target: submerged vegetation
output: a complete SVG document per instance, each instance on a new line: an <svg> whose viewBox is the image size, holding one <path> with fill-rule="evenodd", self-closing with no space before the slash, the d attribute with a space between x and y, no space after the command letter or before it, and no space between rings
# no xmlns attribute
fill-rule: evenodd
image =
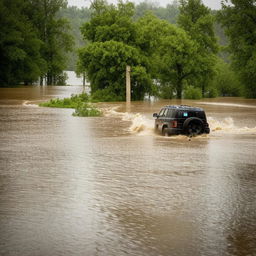
<svg viewBox="0 0 256 256"><path fill-rule="evenodd" d="M101 116L102 114L102 113L99 109L95 108L92 104L85 102L80 102L75 109L75 113L74 111L73 116L88 117L92 117Z"/></svg>
<svg viewBox="0 0 256 256"><path fill-rule="evenodd" d="M77 95L73 95L69 98L59 99L60 98L55 99L51 99L50 101L38 104L40 105L38 106L44 107L63 108L70 108L75 109L75 111L72 116L81 116L85 117L100 116L102 115L101 111L92 105L89 100L89 96L85 93L84 93Z"/></svg>

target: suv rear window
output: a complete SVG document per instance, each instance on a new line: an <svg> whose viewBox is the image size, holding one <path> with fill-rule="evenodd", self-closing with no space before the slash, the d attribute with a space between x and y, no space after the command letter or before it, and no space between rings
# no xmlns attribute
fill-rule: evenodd
<svg viewBox="0 0 256 256"><path fill-rule="evenodd" d="M179 111L179 112L177 117L181 118L196 117L201 118L199 119L204 119L206 118L205 115L204 111Z"/></svg>

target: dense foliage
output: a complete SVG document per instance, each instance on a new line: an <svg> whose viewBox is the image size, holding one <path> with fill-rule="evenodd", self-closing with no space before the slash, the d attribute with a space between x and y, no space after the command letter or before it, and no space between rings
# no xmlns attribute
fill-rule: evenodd
<svg viewBox="0 0 256 256"><path fill-rule="evenodd" d="M1 28L0 35L0 82L1 86L8 85L16 85L21 83L26 84L31 84L41 77L41 82L45 77L48 84L57 84L61 81L63 81L63 77L62 73L65 68L65 52L71 50L72 39L68 33L69 26L67 20L62 18L58 18L57 14L60 9L66 7L67 3L63 0L0 0L0 24Z"/></svg>
<svg viewBox="0 0 256 256"><path fill-rule="evenodd" d="M234 97L243 95L243 91L241 83L239 80L239 77L237 73L232 70L229 63L227 63L221 59L219 58L217 61L215 66L216 74L213 78L209 83L208 88L208 94L209 92L210 91L217 90L217 93L215 93L215 97L219 95L220 96L232 96Z"/></svg>
<svg viewBox="0 0 256 256"><path fill-rule="evenodd" d="M256 1L254 0L247 1L243 0L233 0L229 1L224 1L222 5L222 10L219 15L220 20L224 28L229 39L229 48L232 58L232 63L236 71L239 75L240 79L242 83L245 87L245 92L247 97L251 97L256 98ZM232 5L228 4L231 2Z"/></svg>
<svg viewBox="0 0 256 256"><path fill-rule="evenodd" d="M163 20L161 20L151 14L147 14L138 21L140 32L138 38L138 44L145 52L151 61L152 72L153 77L160 82L160 92L163 88L165 92L169 87L169 91L176 95L177 98L181 98L184 84L190 83L198 77L200 69L203 64L199 54L198 53L198 46L187 34L184 30ZM167 97L161 92L161 96ZM174 96L168 93L170 98Z"/></svg>
<svg viewBox="0 0 256 256"><path fill-rule="evenodd" d="M214 76L214 68L216 61L216 55L218 51L217 39L214 32L214 17L211 13L210 9L205 6L204 5L201 0L181 0L180 13L178 18L178 22L179 26L183 28L188 34L197 44L197 55L200 55L201 65L197 72L198 76L196 81L197 85L202 88L202 95L204 96L206 88L209 82Z"/></svg>
<svg viewBox="0 0 256 256"><path fill-rule="evenodd" d="M177 1L175 0L170 4L169 5L168 3L166 7L162 7L160 6L155 2L148 1L142 2L139 4L135 6L135 13L134 18L137 19L143 17L146 13L150 12L160 19L165 20L172 24L174 24L178 21L177 20L179 13L179 5Z"/></svg>
<svg viewBox="0 0 256 256"><path fill-rule="evenodd" d="M160 92L162 87L166 91L167 87L178 98L182 97L184 85L189 84L194 86L200 84L205 84L206 79L210 79L213 73L213 69L215 62L215 55L217 52L217 45L213 30L213 19L208 8L203 5L200 0L196 0L182 1L179 18L180 28L156 17L152 14L146 13L142 17L137 20L133 20L134 13L135 9L133 3L127 3L119 2L117 6L111 5L102 0L95 0L92 4L93 11L91 20L83 25L81 30L84 38L90 42L86 47L80 50L80 56L79 67L84 69L91 83L92 93L94 93L98 90L106 89L121 99L125 100L125 69L126 65L132 66L132 100L138 100L143 99L146 93L151 94L156 91L151 81L160 81ZM198 7L200 11L196 13L192 11ZM195 5L191 7L191 3Z"/></svg>
<svg viewBox="0 0 256 256"><path fill-rule="evenodd" d="M83 47L88 41L84 41L81 33L80 28L84 23L90 21L92 12L92 9L86 7L80 9L74 6L69 6L68 8L64 8L60 9L58 15L70 21L72 37L73 35L75 42L75 49ZM156 3L145 1L147 2L142 2L135 6L133 20L138 20L146 14L150 12L160 19L165 20L172 24L176 24L179 14L179 5L178 1L174 1L170 4L165 7L160 6ZM227 39L225 35L223 30L215 19L215 24L214 29L220 44L223 45L227 45ZM68 64L68 70L76 70L77 55L76 51L72 51L69 55ZM220 52L222 56L226 57L227 53ZM211 11L214 17L216 15L216 11Z"/></svg>
<svg viewBox="0 0 256 256"><path fill-rule="evenodd" d="M231 4L224 0L221 12L213 11L203 5L202 0L184 0L174 1L164 8L152 2L143 2L137 5L127 2L119 1L117 5L108 4L105 0L92 0L90 8L67 7L67 0L0 0L0 86L11 86L21 84L32 84L40 79L42 84L43 78L47 84L64 84L65 80L63 73L64 69L74 70L77 62L76 71L91 81L92 100L112 101L125 99L125 65L131 65L132 97L133 101L143 99L146 94L159 96L164 98L183 97L191 98L225 96L239 96L256 97L255 75L256 71L256 40L255 33L256 1L231 0ZM75 46L72 50L72 35L75 40ZM218 40L214 37L217 32ZM224 29L227 37L223 34ZM68 64L66 58L68 54Z"/></svg>
<svg viewBox="0 0 256 256"><path fill-rule="evenodd" d="M37 79L42 73L46 65L45 61L40 54L41 43L31 22L29 22L25 13L26 5L23 0L8 1L10 0L0 0L0 27L1 25L0 34L0 82L1 86L8 85L15 85L21 82L27 84Z"/></svg>
<svg viewBox="0 0 256 256"><path fill-rule="evenodd" d="M104 90L113 95L113 100L125 100L125 72L127 64L132 66L132 100L140 100L144 98L145 93L151 91L151 83L150 74L148 71L148 61L143 52L136 47L137 33L137 28L132 18L134 14L134 5L131 3L125 3L119 2L118 6L110 5L102 0L93 2L93 11L91 20L83 25L81 29L84 39L88 40L90 43L80 50L79 54L80 58L79 65L84 68L91 84L91 89L92 95L99 95L99 90Z"/></svg>

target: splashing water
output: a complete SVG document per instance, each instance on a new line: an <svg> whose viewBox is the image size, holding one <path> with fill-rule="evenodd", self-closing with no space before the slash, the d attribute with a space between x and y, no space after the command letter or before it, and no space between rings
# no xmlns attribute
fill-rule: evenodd
<svg viewBox="0 0 256 256"><path fill-rule="evenodd" d="M22 105L28 107L40 107L36 104L29 103L32 101L27 101L27 100L23 102Z"/></svg>
<svg viewBox="0 0 256 256"><path fill-rule="evenodd" d="M212 132L218 132L234 134L256 134L256 127L250 128L246 127L242 127L240 128L235 126L234 121L231 117L223 119L225 120L221 120L223 121L217 120L211 117L209 117L208 120L209 125Z"/></svg>
<svg viewBox="0 0 256 256"><path fill-rule="evenodd" d="M105 116L110 117L115 117L119 118L123 121L127 121L132 123L131 124L128 129L129 132L134 133L141 135L153 135L154 133L154 120L150 119L143 115L139 113L135 113L121 112L115 111L119 108L117 107L113 108L104 109L103 111ZM208 121L211 131L211 133L219 133L242 134L256 134L256 127L252 128L245 127L241 128L235 126L234 121L231 117L226 118L223 120L218 120L212 117L208 117ZM177 137L179 136L175 136L173 137Z"/></svg>
<svg viewBox="0 0 256 256"><path fill-rule="evenodd" d="M126 121L131 122L131 124L128 129L128 131L132 133L136 133L140 135L149 135L154 133L154 120L149 119L145 116L139 113L134 113L122 112L118 112L115 110L119 107L113 107L115 108L104 109L103 111L105 116L113 117L117 117L121 118L122 121Z"/></svg>
<svg viewBox="0 0 256 256"><path fill-rule="evenodd" d="M228 131L235 129L234 123L233 119L229 117L230 118L226 118L222 121L217 120L211 117L209 117L208 120L209 125L212 132L217 131L225 130Z"/></svg>
<svg viewBox="0 0 256 256"><path fill-rule="evenodd" d="M139 133L142 135L149 135L154 133L154 121L153 121L138 113L131 117L130 121L132 121L132 123L129 129L132 132Z"/></svg>

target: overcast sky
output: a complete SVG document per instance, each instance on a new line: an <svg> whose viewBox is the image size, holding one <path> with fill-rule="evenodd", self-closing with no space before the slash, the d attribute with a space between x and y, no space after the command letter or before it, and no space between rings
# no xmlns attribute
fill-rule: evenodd
<svg viewBox="0 0 256 256"><path fill-rule="evenodd" d="M221 7L221 0L203 0L204 4L206 5L212 9L220 9ZM88 7L90 4L90 0L68 0L70 6L71 5L72 5L80 7ZM150 1L152 2L156 2L163 6L167 5L168 3L172 3L172 0L159 0L157 1ZM145 0L131 0L131 2L133 2L137 4L144 1ZM115 0L108 0L108 2L114 3L118 2Z"/></svg>

